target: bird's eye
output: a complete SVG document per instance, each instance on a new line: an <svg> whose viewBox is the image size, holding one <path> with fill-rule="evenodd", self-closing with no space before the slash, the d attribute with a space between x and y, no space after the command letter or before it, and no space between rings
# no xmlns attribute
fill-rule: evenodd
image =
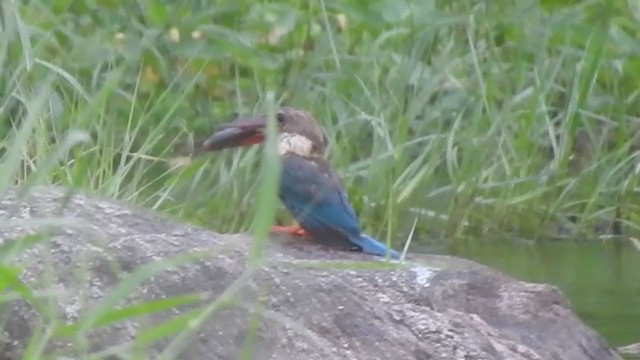
<svg viewBox="0 0 640 360"><path fill-rule="evenodd" d="M285 119L285 118L284 114L281 113L277 113L276 116L277 122L280 124L284 123Z"/></svg>

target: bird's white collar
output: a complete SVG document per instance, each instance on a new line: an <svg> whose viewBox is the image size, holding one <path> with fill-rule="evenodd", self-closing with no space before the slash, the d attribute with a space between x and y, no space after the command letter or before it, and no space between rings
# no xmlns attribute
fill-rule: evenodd
<svg viewBox="0 0 640 360"><path fill-rule="evenodd" d="M278 150L278 154L283 155L289 153L293 153L302 156L308 156L311 154L313 145L312 141L306 137L302 135L294 133L285 133L287 132L279 134Z"/></svg>

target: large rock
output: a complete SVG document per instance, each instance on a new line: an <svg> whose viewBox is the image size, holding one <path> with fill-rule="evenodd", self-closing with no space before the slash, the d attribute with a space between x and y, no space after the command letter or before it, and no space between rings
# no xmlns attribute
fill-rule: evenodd
<svg viewBox="0 0 640 360"><path fill-rule="evenodd" d="M40 188L20 203L12 190L0 201L0 215L9 221L0 227L0 237L3 243L34 230L37 224L31 219L63 216L72 220L55 228L48 227L49 240L13 255L11 262L23 266L22 278L30 287L41 291L42 297L53 300L42 313L59 313L62 320L69 323L97 314L97 306L114 287L143 264L154 263L177 254L199 251L209 254L205 258L161 272L135 286L126 301L130 303L190 293L201 293L204 301L145 316L135 317L91 331L89 338L51 338L45 351L73 358L82 357L82 343L92 352L102 351L102 358L118 359L133 351L136 337L144 330L195 308L207 308L211 316L187 323L194 334L180 339L173 333L144 350L147 359L166 349L181 350L166 358L195 359L238 359L248 341L253 339L251 359L540 359L548 360L620 359L600 337L577 318L563 295L554 286L521 282L469 261L443 256L410 256L411 262L399 267L379 267L380 260L360 253L334 251L300 240L270 239L263 262L251 276L244 275L253 240L245 235L222 235L176 222L127 205L81 195L66 196L62 189ZM34 307L16 299L0 305L4 331L0 336L0 359L15 359L20 357L33 331L52 324L48 315L37 316ZM247 329L254 327L258 324L254 338L247 337Z"/></svg>

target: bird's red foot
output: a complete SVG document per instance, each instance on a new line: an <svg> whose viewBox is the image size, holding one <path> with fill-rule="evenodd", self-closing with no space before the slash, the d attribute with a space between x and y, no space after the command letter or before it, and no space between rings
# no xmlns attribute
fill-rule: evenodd
<svg viewBox="0 0 640 360"><path fill-rule="evenodd" d="M303 237L307 236L307 235L306 231L302 228L301 228L299 224L295 223L293 225L287 226L272 226L270 231L275 232L282 233L295 236Z"/></svg>

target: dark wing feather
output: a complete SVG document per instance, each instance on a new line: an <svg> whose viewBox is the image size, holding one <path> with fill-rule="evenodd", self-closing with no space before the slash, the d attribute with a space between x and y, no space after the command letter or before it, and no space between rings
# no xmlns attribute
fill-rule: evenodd
<svg viewBox="0 0 640 360"><path fill-rule="evenodd" d="M283 157L280 191L280 198L286 207L306 231L314 237L331 237L335 239L316 239L328 241L338 240L343 242L360 235L360 226L356 215L349 202L348 197L337 175L330 167L326 160L318 157L304 157L294 154Z"/></svg>

